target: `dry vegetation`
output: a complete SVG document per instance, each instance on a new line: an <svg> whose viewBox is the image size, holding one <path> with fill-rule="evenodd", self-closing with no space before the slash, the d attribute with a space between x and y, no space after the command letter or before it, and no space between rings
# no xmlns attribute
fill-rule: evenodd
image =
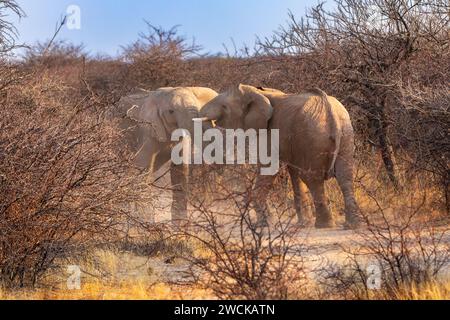
<svg viewBox="0 0 450 320"><path fill-rule="evenodd" d="M59 299L199 298L292 299L304 298L371 299L450 299L448 279L442 275L449 267L450 161L450 44L449 3L444 0L336 0L333 8L320 4L301 18L289 15L290 22L271 37L258 40L254 51L246 49L231 56L200 56L201 47L177 35L177 29L166 30L150 25L137 41L125 46L120 58L94 57L85 53L83 47L59 41L38 44L26 49L22 59L14 59L11 54L16 39L14 26L4 19L0 23L0 298ZM192 223L181 229L147 223L145 219L136 215L131 204L152 201L151 187L130 164L128 152L114 123L105 120L104 113L122 96L138 87L153 89L164 86L207 86L219 91L239 82L297 92L313 87L320 87L343 102L351 114L357 134L356 192L366 226L355 233L351 244L340 244L344 262L325 259L317 266L311 267L309 252L315 248L307 239L309 233L293 224L293 202L285 175L281 174L270 194L273 223L271 228L262 230L255 226L252 209L248 204L254 177L252 170L211 167L201 171L192 182L193 189L203 191L191 194ZM116 278L118 257L125 254L144 265L147 276ZM73 263L84 266L82 291L65 291L65 267ZM374 291L367 287L369 261L379 267L383 279L381 289ZM334 213L341 211L343 201L331 181L327 187ZM163 265L166 275L182 265L182 278L160 280L154 271ZM0 0L0 13L24 14L13 0ZM161 264L148 266L150 259L160 260ZM97 254L106 249L106 257Z"/></svg>

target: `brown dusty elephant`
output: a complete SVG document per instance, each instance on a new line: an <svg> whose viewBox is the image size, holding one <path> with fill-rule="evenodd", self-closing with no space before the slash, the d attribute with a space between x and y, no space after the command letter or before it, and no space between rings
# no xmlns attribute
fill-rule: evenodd
<svg viewBox="0 0 450 320"><path fill-rule="evenodd" d="M316 211L316 228L334 227L334 222L333 216L329 209L324 186L325 181L335 176L345 198L345 206L346 228L356 227L358 220L358 207L354 196L353 175L354 138L353 128L348 112L338 100L327 95L319 89L314 89L301 94L286 94L274 89L257 88L245 85L239 85L219 95L202 108L200 116L204 120L215 121L217 125L223 128L238 129L279 129L279 149L280 161L287 164L291 178L294 191L294 201L299 223L304 223L304 215L302 205L305 201L307 186L312 194ZM259 199L263 201L254 201L259 223L267 226L267 215L268 211L265 199ZM255 187L260 195L267 194L267 190L273 182L274 176L261 176L257 180Z"/></svg>
<svg viewBox="0 0 450 320"><path fill-rule="evenodd" d="M163 88L153 91L140 90L132 95L124 97L120 100L117 110L121 116L120 125L125 132L126 141L134 154L134 162L137 167L148 170L152 175L171 160L171 152L173 144L171 137L173 131L177 129L185 129L193 133L193 123L192 119L198 117L199 109L212 99L216 97L217 93L211 89L199 87L180 87L178 88ZM171 205L172 221L183 220L187 218L187 200L186 191L188 178L185 174L182 165L171 164L170 171L173 200Z"/></svg>

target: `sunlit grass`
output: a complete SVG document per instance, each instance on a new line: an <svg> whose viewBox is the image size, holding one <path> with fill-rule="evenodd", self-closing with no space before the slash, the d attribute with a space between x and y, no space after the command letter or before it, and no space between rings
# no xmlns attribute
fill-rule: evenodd
<svg viewBox="0 0 450 320"><path fill-rule="evenodd" d="M48 290L42 289L31 291L16 291L12 293L8 293L0 291L0 299L15 300L191 300L215 299L209 291L190 286L173 286L162 283L150 285L144 282L124 282L116 285L104 284L100 282L92 282L82 286L82 290L72 290L62 289ZM436 282L427 283L419 286L412 286L406 287L395 294L395 300L450 300L450 281L444 283ZM377 293L377 299L383 296L383 293Z"/></svg>
<svg viewBox="0 0 450 320"><path fill-rule="evenodd" d="M81 290L74 290L60 289L50 290L42 289L31 291L16 291L12 293L0 292L0 299L17 300L177 300L200 299L209 299L213 298L208 292L194 287L180 286L171 286L163 283L150 285L144 282L133 282L129 283L125 282L113 286L97 282L92 282L82 286Z"/></svg>
<svg viewBox="0 0 450 320"><path fill-rule="evenodd" d="M396 299L401 300L450 300L450 280L445 283L432 282L419 285L421 286L412 285L403 289L396 293Z"/></svg>

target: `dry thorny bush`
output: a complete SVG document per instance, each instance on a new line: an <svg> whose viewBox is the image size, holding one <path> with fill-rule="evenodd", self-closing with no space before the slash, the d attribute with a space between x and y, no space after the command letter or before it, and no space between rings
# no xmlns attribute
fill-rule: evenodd
<svg viewBox="0 0 450 320"><path fill-rule="evenodd" d="M140 200L145 194L145 187L130 165L126 150L120 143L120 133L110 124L103 121L99 108L99 98L91 94L73 97L73 92L57 81L44 78L14 84L3 92L0 113L0 180L0 269L1 285L9 287L35 285L48 269L57 267L69 255L81 254L90 247L123 237L124 225L132 218L129 203Z"/></svg>
<svg viewBox="0 0 450 320"><path fill-rule="evenodd" d="M406 201L395 194L391 196L386 192L381 198L373 190L365 189L366 195L370 203L362 210L363 228L356 231L356 238L349 243L340 246L346 260L340 263L328 261L316 270L320 276L319 281L322 295L327 297L347 299L395 299L400 297L411 299L414 288L420 288L427 284L446 280L445 273L450 264L450 229L447 222L440 217L431 218L426 203L427 195L425 190L419 190Z"/></svg>
<svg viewBox="0 0 450 320"><path fill-rule="evenodd" d="M187 65L184 61L184 59L198 54L201 49L195 42L189 44L186 39L178 35L177 26L167 31L160 27L156 27L147 22L148 33L141 33L137 41L123 48L123 56L125 60L130 63L130 79L137 86L144 86L149 89L156 89L160 87L175 86L179 86L184 77L187 73Z"/></svg>
<svg viewBox="0 0 450 320"><path fill-rule="evenodd" d="M306 284L306 274L303 268L303 258L306 251L301 238L297 237L298 226L291 214L289 205L278 198L283 193L275 189L271 194L270 199L275 206L271 207L272 221L272 228L262 228L258 226L252 212L250 204L247 200L254 195L252 188L256 174L248 168L239 167L222 169L226 171L219 179L211 180L211 176L216 174L217 167L205 169L191 185L196 190L203 190L192 195L191 202L193 209L189 224L183 229L176 230L174 235L188 240L196 248L191 252L180 256L191 265L187 275L195 284L213 292L216 297L226 299L284 299L301 296Z"/></svg>
<svg viewBox="0 0 450 320"><path fill-rule="evenodd" d="M411 129L414 125L414 114L404 112L408 105L404 100L402 94L409 85L414 83L413 90L424 93L422 87L429 88L427 95L437 89L437 85L448 84L449 74L449 2L441 0L426 1L373 0L336 0L331 10L322 2L307 11L305 17L297 18L291 12L287 27L283 27L271 37L259 41L260 54L271 59L278 66L280 81L290 90L296 92L311 86L318 86L338 97L350 110L352 114L362 113L366 119L362 138L367 143L371 143L379 149L387 172L392 183L399 187L394 150L404 142L398 139L412 134L411 138L421 142L423 132L403 132L397 122L403 122ZM419 154L414 145L406 146L411 154ZM447 112L442 115L448 114L448 90L445 90ZM432 122L421 127L429 131ZM448 189L448 176L445 183ZM448 130L448 118L445 125ZM428 146L430 141L423 143Z"/></svg>

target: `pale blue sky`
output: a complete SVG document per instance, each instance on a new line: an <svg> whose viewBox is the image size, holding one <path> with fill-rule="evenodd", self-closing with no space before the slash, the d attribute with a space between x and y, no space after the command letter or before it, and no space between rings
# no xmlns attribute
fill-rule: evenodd
<svg viewBox="0 0 450 320"><path fill-rule="evenodd" d="M183 0L42 0L17 0L28 16L17 24L20 35L20 42L31 43L38 41L44 41L52 36L57 22L65 12L69 5L78 5L81 9L81 30L64 29L58 37L76 43L84 43L91 53L105 53L114 55L120 50L120 46L128 44L137 39L139 31L146 31L144 19L155 25L169 28L175 25L180 25L179 32L189 38L195 37L197 43L203 46L206 52L215 53L223 50L222 44L226 43L231 49L230 37L234 39L239 48L244 43L252 45L256 35L267 36L281 24L285 23L289 9L300 17L304 12L305 8L316 4L318 0Z"/></svg>

